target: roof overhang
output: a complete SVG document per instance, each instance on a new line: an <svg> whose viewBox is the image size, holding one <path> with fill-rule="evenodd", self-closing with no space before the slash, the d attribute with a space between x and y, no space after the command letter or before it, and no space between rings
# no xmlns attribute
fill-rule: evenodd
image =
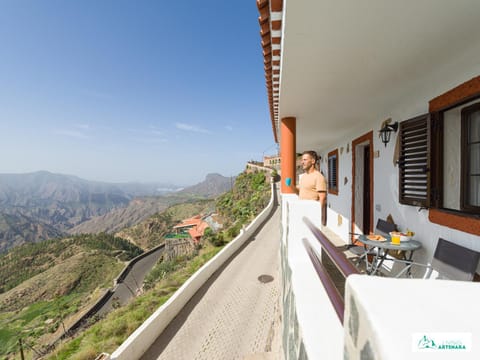
<svg viewBox="0 0 480 360"><path fill-rule="evenodd" d="M261 14L260 20L271 118L275 140L279 139L279 120L286 117L295 117L297 121L297 150L315 149L332 144L364 128L373 121L380 123L390 116L390 110L400 103L415 103L415 97L419 90L437 82L440 88L445 84L452 86L458 85L459 79L440 78L436 76L443 67L448 67L452 60L464 55L465 72L463 81L479 75L470 69L480 69L478 49L480 49L480 2L476 0L451 1L447 0L395 1L376 0L362 1L340 1L320 0L286 1L258 0L257 4ZM277 36L279 58L271 57L273 35ZM272 31L273 19L280 20L281 30ZM273 61L280 61L276 69Z"/></svg>

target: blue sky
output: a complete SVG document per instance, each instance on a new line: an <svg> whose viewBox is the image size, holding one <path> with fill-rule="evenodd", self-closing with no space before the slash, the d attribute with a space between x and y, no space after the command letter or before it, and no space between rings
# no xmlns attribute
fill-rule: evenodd
<svg viewBox="0 0 480 360"><path fill-rule="evenodd" d="M191 184L202 181L207 173L216 172L226 176L236 175L244 169L245 162L276 151L270 124L263 69L263 62L255 0L229 1L222 0L182 1L121 1L5 0L0 3L0 173L20 173L41 170L76 175L86 179L115 182L136 181L167 181L182 185Z"/></svg>

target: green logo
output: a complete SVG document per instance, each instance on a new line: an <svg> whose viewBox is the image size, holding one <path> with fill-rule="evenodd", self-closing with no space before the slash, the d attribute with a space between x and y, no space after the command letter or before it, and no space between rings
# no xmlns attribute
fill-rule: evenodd
<svg viewBox="0 0 480 360"><path fill-rule="evenodd" d="M437 349L437 346L434 341L425 335L419 340L418 344L418 348L421 349Z"/></svg>
<svg viewBox="0 0 480 360"><path fill-rule="evenodd" d="M469 350L470 347L468 339L461 339L461 336L453 336L450 334L438 334L435 337L436 340L434 342L434 336L425 335L421 336L417 343L417 349L420 350Z"/></svg>

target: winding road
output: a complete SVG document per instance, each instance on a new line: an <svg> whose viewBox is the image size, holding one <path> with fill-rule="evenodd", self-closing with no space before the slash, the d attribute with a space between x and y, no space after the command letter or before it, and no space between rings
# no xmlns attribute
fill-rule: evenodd
<svg viewBox="0 0 480 360"><path fill-rule="evenodd" d="M157 262L161 256L164 249L163 247L159 247L158 249L147 255L136 262L135 262L123 281L117 284L112 295L109 299L100 309L97 313L99 315L104 315L113 309L113 304L116 303L120 305L125 305L133 297L137 295L145 277Z"/></svg>

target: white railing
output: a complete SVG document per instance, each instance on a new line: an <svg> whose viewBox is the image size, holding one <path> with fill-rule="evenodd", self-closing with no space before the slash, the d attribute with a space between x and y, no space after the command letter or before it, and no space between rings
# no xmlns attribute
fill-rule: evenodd
<svg viewBox="0 0 480 360"><path fill-rule="evenodd" d="M343 359L343 326L339 318L327 292L321 282L304 245L304 240L308 243L310 248L321 257L322 247L302 218L307 218L311 223L319 228L321 227L321 207L317 201L299 200L296 195L282 195L282 226L283 230L281 251L282 255L283 293L283 318L284 322L283 345L286 360L302 358L315 359Z"/></svg>

